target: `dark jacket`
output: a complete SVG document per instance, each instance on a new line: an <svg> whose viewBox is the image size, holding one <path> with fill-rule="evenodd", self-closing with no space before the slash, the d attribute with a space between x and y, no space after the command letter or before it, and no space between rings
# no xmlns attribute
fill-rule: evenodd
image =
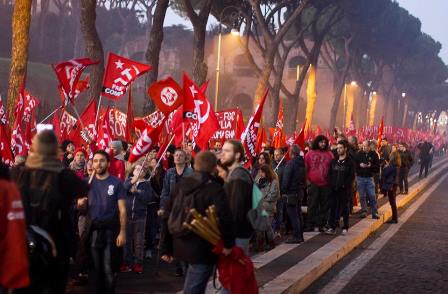
<svg viewBox="0 0 448 294"><path fill-rule="evenodd" d="M233 227L236 238L250 238L253 232L253 228L248 220L247 215L248 211L252 209L252 198L253 184L254 182L247 170L242 167L239 167L230 172L228 179L224 187L228 198L233 220Z"/></svg>
<svg viewBox="0 0 448 294"><path fill-rule="evenodd" d="M379 167L380 167L378 154L374 151L370 151L366 153L362 150L358 152L356 159L356 175L360 177L372 177L376 174L379 173ZM365 168L361 168L360 163L369 164L370 162L370 167Z"/></svg>
<svg viewBox="0 0 448 294"><path fill-rule="evenodd" d="M355 164L354 159L353 161L349 155L342 161L340 161L336 158L332 160L329 172L329 180L330 186L333 191L347 190L352 188L353 183L355 175Z"/></svg>
<svg viewBox="0 0 448 294"><path fill-rule="evenodd" d="M430 156L430 152L433 147L434 146L430 143L425 141L425 142L418 144L417 148L419 149L420 153L419 152L419 157L422 161L425 160L429 160Z"/></svg>
<svg viewBox="0 0 448 294"><path fill-rule="evenodd" d="M279 163L274 161L272 165L272 169L277 173L278 179L278 180L280 184L281 185L284 174L285 166L286 168L287 161L285 158L280 164L279 166L278 164ZM277 164L278 166L277 170L274 169L277 167Z"/></svg>
<svg viewBox="0 0 448 294"><path fill-rule="evenodd" d="M401 160L401 168L406 169L410 169L414 163L414 159L410 151L408 150L407 150L403 152L401 151L399 152Z"/></svg>
<svg viewBox="0 0 448 294"><path fill-rule="evenodd" d="M182 174L178 175L175 167L168 169L165 175L163 182L163 186L162 191L160 197L160 209L164 209L166 205L169 200L171 192L173 191L175 186L180 179L181 178L185 176L187 176L193 173L193 170L189 167L185 167Z"/></svg>
<svg viewBox="0 0 448 294"><path fill-rule="evenodd" d="M301 156L297 156L292 159L286 164L281 184L281 195L288 194L295 194L301 191L305 188L306 184L306 173L305 162Z"/></svg>
<svg viewBox="0 0 448 294"><path fill-rule="evenodd" d="M384 194L385 193L393 189L394 184L396 183L397 173L397 168L393 165L388 165L383 168L381 180L381 190Z"/></svg>
<svg viewBox="0 0 448 294"><path fill-rule="evenodd" d="M194 206L199 213L205 216L205 211L210 205L215 205L221 234L225 248L230 248L234 246L234 236L232 226L232 219L225 192L221 184L216 178L204 173L194 172L194 173L181 179L173 191L172 196L167 204L166 209L169 213L176 197L181 197L199 188L194 199ZM160 254L163 255L167 254L173 256L177 259L183 261L193 264L213 264L217 262L218 256L212 252L213 246L207 241L192 232L184 236L179 237L175 237L170 234L167 228L167 218L164 218L162 226L162 231L160 245Z"/></svg>
<svg viewBox="0 0 448 294"><path fill-rule="evenodd" d="M157 198L153 190L149 181L145 181L138 183L137 187L137 191L134 193L130 192L131 187L132 189L133 184L131 184L131 178L127 178L124 183L124 188L127 192L126 205L127 218L130 220L142 219L146 219L147 206L152 202L156 202Z"/></svg>

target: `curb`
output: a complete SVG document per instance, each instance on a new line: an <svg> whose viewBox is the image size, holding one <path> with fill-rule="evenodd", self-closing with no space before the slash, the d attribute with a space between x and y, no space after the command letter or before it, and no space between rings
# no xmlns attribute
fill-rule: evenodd
<svg viewBox="0 0 448 294"><path fill-rule="evenodd" d="M303 291L327 271L340 260L351 252L373 233L379 229L391 216L392 212L388 202L379 209L380 219L374 220L369 218L362 220L353 226L345 236L339 235L331 241L283 273L273 280L260 287L260 293L299 293ZM398 209L405 206L415 198L419 193L433 182L448 166L448 159L440 160L440 167L435 170L429 177L415 184L411 192L407 195L399 195L396 200Z"/></svg>

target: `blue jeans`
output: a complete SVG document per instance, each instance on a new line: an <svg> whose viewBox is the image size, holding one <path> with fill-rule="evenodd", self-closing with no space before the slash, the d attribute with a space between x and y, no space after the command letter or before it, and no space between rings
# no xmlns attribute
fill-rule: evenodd
<svg viewBox="0 0 448 294"><path fill-rule="evenodd" d="M357 183L357 189L360 196L361 207L363 212L367 212L367 198L368 196L371 207L372 211L372 215L376 214L377 212L377 206L375 188L373 177L360 177L359 175L356 179Z"/></svg>
<svg viewBox="0 0 448 294"><path fill-rule="evenodd" d="M91 253L94 266L95 285L97 294L108 293L114 293L115 284L115 280L114 273L112 265L112 258L113 251L116 249L115 244L114 232L108 230L106 231L105 242L104 246L99 247L96 245L99 234L99 230L95 230L92 232L91 245Z"/></svg>
<svg viewBox="0 0 448 294"><path fill-rule="evenodd" d="M303 220L301 208L303 195L303 192L298 192L297 195L297 202L295 203L287 203L287 213L292 227L293 235L294 237L303 239Z"/></svg>
<svg viewBox="0 0 448 294"><path fill-rule="evenodd" d="M186 277L184 284L184 294L200 294L204 293L209 279L213 273L214 265L208 264L189 264L188 267Z"/></svg>

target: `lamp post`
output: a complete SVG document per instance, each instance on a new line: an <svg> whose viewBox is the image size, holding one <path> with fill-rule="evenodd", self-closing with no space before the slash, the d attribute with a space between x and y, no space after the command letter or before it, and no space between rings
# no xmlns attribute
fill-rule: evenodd
<svg viewBox="0 0 448 294"><path fill-rule="evenodd" d="M222 37L222 23L224 12L230 8L232 8L237 11L238 8L237 8L233 6L226 6L221 12L218 19L219 23L218 42L217 54L216 69L215 91L214 106L215 113L217 110L218 106L219 84L220 72L220 68ZM230 15L229 16L229 20L233 23L235 19L239 16L239 12L235 12ZM231 35L235 35L233 36L239 35L239 31L235 30L237 29L232 28L231 31Z"/></svg>

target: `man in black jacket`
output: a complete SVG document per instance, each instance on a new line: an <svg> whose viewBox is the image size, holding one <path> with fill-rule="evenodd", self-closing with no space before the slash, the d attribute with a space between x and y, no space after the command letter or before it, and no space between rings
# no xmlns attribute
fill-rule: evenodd
<svg viewBox="0 0 448 294"><path fill-rule="evenodd" d="M363 218L367 216L367 202L366 197L369 197L369 201L371 206L373 219L379 219L377 212L377 204L376 199L375 186L373 177L375 173L379 168L379 158L377 153L371 150L368 141L364 141L362 145L362 150L357 154L356 163L356 175L357 189L359 193L360 197L361 207L362 207L361 216Z"/></svg>
<svg viewBox="0 0 448 294"><path fill-rule="evenodd" d="M166 208L170 212L177 197L184 197L190 194L194 191L194 207L200 214L206 215L205 210L213 205L215 206L224 247L223 254L229 255L234 244L234 238L232 224L232 220L225 193L221 183L212 175L216 168L217 164L217 160L215 156L212 152L206 151L198 154L195 158L195 172L188 176L182 178L172 193ZM218 259L218 256L212 252L213 246L208 242L192 232L179 236L170 234L167 224L167 217L163 222L160 246L161 259L167 262L172 262L173 257L189 264L184 285L184 293L204 293L209 279L212 274Z"/></svg>
<svg viewBox="0 0 448 294"><path fill-rule="evenodd" d="M409 171L413 164L414 164L414 160L412 155L411 153L407 148L407 144L402 142L399 146L399 152L401 160L401 164L399 174L399 180L400 194L408 194L408 179Z"/></svg>
<svg viewBox="0 0 448 294"><path fill-rule="evenodd" d="M233 227L235 235L235 244L240 247L248 254L249 245L249 241L253 233L253 229L248 219L247 215L248 211L252 209L252 196L253 180L249 172L242 165L244 158L244 148L241 142L236 140L228 140L223 146L221 156L221 162L229 168L229 174L225 185L225 189L229 202L233 220Z"/></svg>
<svg viewBox="0 0 448 294"><path fill-rule="evenodd" d="M428 170L430 165L431 159L431 157L433 153L433 145L425 140L424 142L418 144L417 148L419 149L420 153L419 152L420 164L420 169L419 178L422 178L423 172L424 170L425 172L424 178L425 177L426 178L428 174Z"/></svg>
<svg viewBox="0 0 448 294"><path fill-rule="evenodd" d="M304 189L306 185L306 170L304 161L300 154L300 148L297 144L290 147L290 154L291 160L286 165L281 184L281 194L287 205L287 212L293 229L293 233L292 237L286 240L286 243L293 244L303 242L303 220L301 210L301 205L304 193Z"/></svg>
<svg viewBox="0 0 448 294"><path fill-rule="evenodd" d="M344 140L338 142L337 147L337 152L338 156L332 160L329 172L329 180L331 191L330 202L331 210L329 222L330 228L327 229L326 234L335 234L336 223L339 223L339 219L335 219L340 215L342 215L344 224L342 232L344 234L348 231L349 225L349 204L352 193L352 186L354 181L355 171L355 164L352 158L348 154L348 142Z"/></svg>

